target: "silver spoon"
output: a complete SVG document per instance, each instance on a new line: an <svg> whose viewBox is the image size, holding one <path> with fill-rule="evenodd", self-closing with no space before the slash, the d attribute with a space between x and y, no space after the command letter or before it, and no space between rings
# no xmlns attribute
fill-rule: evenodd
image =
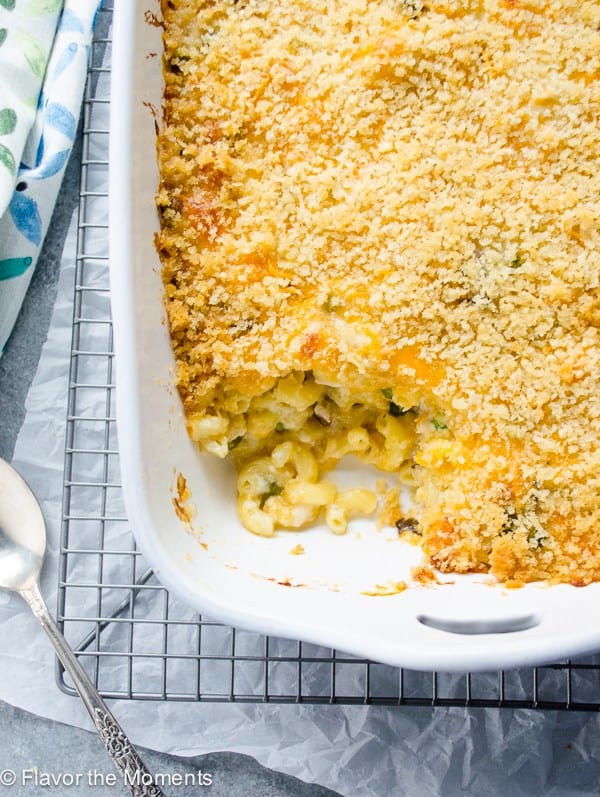
<svg viewBox="0 0 600 797"><path fill-rule="evenodd" d="M41 595L38 581L46 546L46 532L44 518L36 498L21 476L4 460L0 459L0 588L18 593L27 603L49 637L59 658L75 685L109 754L122 774L124 783L135 797L164 797L162 790L158 787L133 746L93 685L52 618Z"/></svg>

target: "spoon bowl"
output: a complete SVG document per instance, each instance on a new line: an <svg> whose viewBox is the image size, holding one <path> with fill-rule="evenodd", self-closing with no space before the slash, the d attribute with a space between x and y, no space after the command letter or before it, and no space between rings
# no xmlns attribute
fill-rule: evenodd
<svg viewBox="0 0 600 797"><path fill-rule="evenodd" d="M32 588L39 576L43 561L46 544L46 530L44 518L36 498L20 475L4 460L0 460L0 588L18 592Z"/></svg>

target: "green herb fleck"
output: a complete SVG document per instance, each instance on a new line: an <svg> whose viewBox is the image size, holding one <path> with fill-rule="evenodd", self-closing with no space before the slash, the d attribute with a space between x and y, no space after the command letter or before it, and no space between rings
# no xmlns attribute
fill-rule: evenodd
<svg viewBox="0 0 600 797"><path fill-rule="evenodd" d="M515 258L511 261L510 266L510 268L516 269L521 267L522 265L522 260L519 254L517 254Z"/></svg>
<svg viewBox="0 0 600 797"><path fill-rule="evenodd" d="M518 514L512 509L505 508L504 513L505 511L505 520L502 526L502 533L505 534L514 533L517 527L518 518Z"/></svg>
<svg viewBox="0 0 600 797"><path fill-rule="evenodd" d="M381 389L382 394L389 402L389 406L388 410L389 414L395 417L400 417L410 412L412 408L406 409L392 400L393 398L393 391L391 387Z"/></svg>
<svg viewBox="0 0 600 797"><path fill-rule="evenodd" d="M272 481L267 484L267 488L265 492L261 494L260 498L260 502L259 506L262 509L266 501L269 497L276 496L280 495L283 491L283 486L276 481Z"/></svg>
<svg viewBox="0 0 600 797"><path fill-rule="evenodd" d="M447 424L442 421L435 418L433 418L431 422L434 427L437 431L447 430Z"/></svg>
<svg viewBox="0 0 600 797"><path fill-rule="evenodd" d="M527 541L530 548L535 549L543 546L543 538L539 537L535 530L530 530L527 535Z"/></svg>
<svg viewBox="0 0 600 797"><path fill-rule="evenodd" d="M530 518L525 518L526 526L528 532L527 537L528 544L530 548L535 549L544 547L545 544L548 537L548 533L535 518L528 517Z"/></svg>
<svg viewBox="0 0 600 797"><path fill-rule="evenodd" d="M326 312L334 312L340 309L340 304L336 303L335 298L333 294L328 294L326 300L322 305L322 309Z"/></svg>
<svg viewBox="0 0 600 797"><path fill-rule="evenodd" d="M530 506L530 511L524 511L517 513L512 507L505 509L505 521L502 528L503 534L515 534L521 532L525 532L528 545L533 550L543 548L549 535L536 517L534 509ZM528 504L535 505L536 499L533 495L533 501L529 497Z"/></svg>
<svg viewBox="0 0 600 797"><path fill-rule="evenodd" d="M286 431L284 424L280 421L278 421L275 426L275 431L281 433Z"/></svg>
<svg viewBox="0 0 600 797"><path fill-rule="evenodd" d="M416 19L425 9L424 5L423 0L400 0L400 6L401 8L409 19Z"/></svg>
<svg viewBox="0 0 600 797"><path fill-rule="evenodd" d="M243 439L243 435L240 435L228 441L228 450L231 451L237 447L241 442Z"/></svg>
<svg viewBox="0 0 600 797"><path fill-rule="evenodd" d="M420 536L421 532L419 528L418 520L411 518L402 518L395 521L395 525L399 535L404 533L409 532L416 534Z"/></svg>

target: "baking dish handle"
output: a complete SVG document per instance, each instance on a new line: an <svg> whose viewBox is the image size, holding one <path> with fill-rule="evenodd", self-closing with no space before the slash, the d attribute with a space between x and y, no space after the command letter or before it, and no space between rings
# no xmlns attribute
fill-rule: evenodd
<svg viewBox="0 0 600 797"><path fill-rule="evenodd" d="M524 613L493 617L472 617L468 618L462 617L443 617L428 613L420 613L416 618L418 622L427 627L454 634L464 635L499 634L521 632L536 627L542 622L542 614L536 611Z"/></svg>

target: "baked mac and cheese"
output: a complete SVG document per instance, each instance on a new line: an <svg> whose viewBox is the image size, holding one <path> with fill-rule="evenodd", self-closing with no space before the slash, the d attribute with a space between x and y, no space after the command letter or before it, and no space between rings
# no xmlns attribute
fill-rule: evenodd
<svg viewBox="0 0 600 797"><path fill-rule="evenodd" d="M404 515L399 502L385 498L385 517L404 533L418 534L430 562L443 571L488 572L512 584L539 579L584 584L600 578L600 287L600 4L594 0L459 0L455 2L382 0L164 0L164 119L158 136L160 232L157 236L179 387L191 436L205 450L236 463L239 516L250 531L270 537L279 529L300 529L322 518L334 533L344 533L352 516L375 516L379 497L369 489L338 490L329 474L349 454L397 477L414 492L414 508Z"/></svg>

